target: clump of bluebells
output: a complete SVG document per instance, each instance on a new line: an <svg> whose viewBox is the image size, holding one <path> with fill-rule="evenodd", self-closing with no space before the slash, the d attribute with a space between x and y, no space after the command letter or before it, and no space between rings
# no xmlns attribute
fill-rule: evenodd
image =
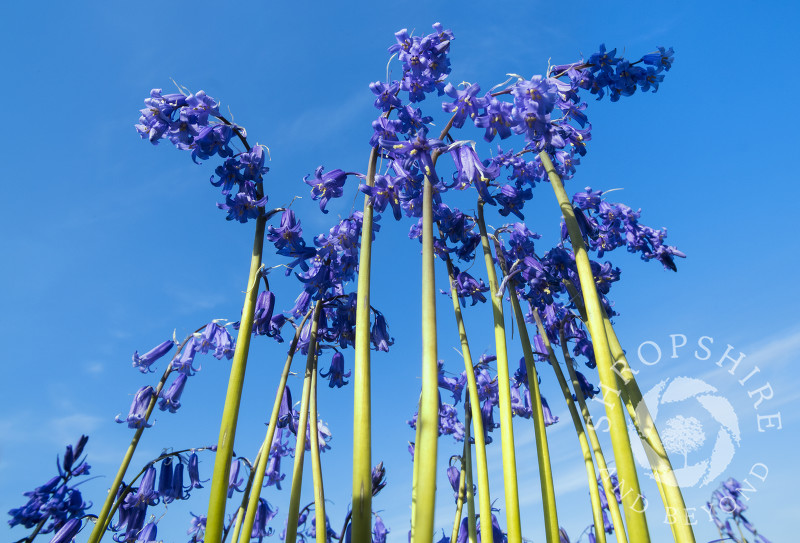
<svg viewBox="0 0 800 543"><path fill-rule="evenodd" d="M39 526L38 533L46 534L54 532L65 541L70 540L80 529L82 519L87 516L86 511L93 505L84 501L81 493L72 482L73 478L89 475L90 467L85 458L81 456L89 437L82 434L76 445L67 445L63 458L57 458L58 475L33 490L22 494L29 499L23 506L9 511L11 518L8 522L11 527L19 525L29 529Z"/></svg>
<svg viewBox="0 0 800 543"><path fill-rule="evenodd" d="M226 160L215 169L215 175L211 177L211 183L221 189L226 202L217 204L219 208L228 212L227 219L244 223L263 214L263 207L267 201L267 196L263 194L263 176L270 170L265 165L265 148L260 145L250 147L246 140L246 132L244 128L230 122L220 114L218 102L203 91L186 95L180 93L163 94L161 89L153 89L145 103L147 107L141 110L142 114L136 128L143 139L147 139L156 146L161 139L167 139L180 150L190 151L192 161L206 160L216 156ZM234 137L239 138L246 149L241 152L235 152L232 141Z"/></svg>
<svg viewBox="0 0 800 543"><path fill-rule="evenodd" d="M137 541L155 541L156 526L153 521L147 522L148 508L161 504L167 505L177 500L189 500L192 489L203 488L199 472L199 461L197 452L205 449L192 449L164 454L146 465L138 485L134 486L134 480L128 485L123 484L115 497L119 504L117 521L109 525L110 530L116 533L112 538L119 543L130 541L138 537ZM195 516L190 534L202 531L202 517ZM154 539L141 539L141 534L146 531Z"/></svg>
<svg viewBox="0 0 800 543"><path fill-rule="evenodd" d="M741 528L746 529L753 537L750 541L757 543L771 543L764 535L760 534L754 525L743 514L748 508L745 501L749 499L743 492L749 489L743 487L739 481L733 478L729 478L721 484L712 494L711 498L706 504L706 509L722 537L726 537L738 543L744 543L746 540ZM754 489L751 485L749 490Z"/></svg>
<svg viewBox="0 0 800 543"><path fill-rule="evenodd" d="M440 390L439 399L439 435L452 435L456 441L463 441L465 434L464 424L460 421L456 407L460 403L467 381L466 370L454 377L445 370L443 361L439 361L439 371L438 386ZM499 423L495 422L495 408L499 407L499 398L497 376L491 373L489 363L497 359L494 355L483 355L474 368L486 444L493 443L491 432L499 427ZM528 388L526 367L523 357L520 361L520 368L515 374L514 378L510 380L512 415L528 419L533 415L530 392ZM558 422L559 418L553 415L545 398L540 397L544 414L545 425L549 426ZM453 400L453 404L443 402L441 396L442 391L449 392ZM412 428L416 428L417 413L407 423Z"/></svg>
<svg viewBox="0 0 800 543"><path fill-rule="evenodd" d="M200 368L194 366L196 355L210 353L219 360L232 358L235 346L235 342L226 326L217 321L213 321L187 337L169 363L163 377L164 380L171 374L176 373L174 380L158 394L157 401L160 410L175 413L181 406L181 398L189 377L194 375ZM147 411L157 391L150 384L142 387L136 392L128 414L124 419L119 414L115 420L119 423L126 423L130 429L146 428L153 425L147 421ZM136 350L133 356L133 367L144 373L152 372L154 364L168 353L177 343L173 340L166 340L141 356Z"/></svg>
<svg viewBox="0 0 800 543"><path fill-rule="evenodd" d="M587 116L585 94L616 101L639 90L655 92L672 64L673 50L662 48L631 62L603 46L587 59L550 68L545 75L520 76L483 94L478 83L449 84L451 32L437 22L429 35L417 36L401 29L389 49L402 66L400 79L369 84L378 113L368 145L384 166L371 181L361 174L321 166L303 179L323 214L333 199L343 197L348 176L363 179L357 189L367 195L375 212L414 219L408 237L422 239L423 188L427 180L433 188L433 216L439 235L434 238L434 254L444 261L472 262L480 241L477 218L443 202L443 193L474 188L480 203L496 207L500 216L525 220L525 204L533 198L533 188L548 180L539 152L548 154L561 178L570 180L585 153L592 127ZM317 355L333 350L328 368L319 372L331 388L344 388L350 376L342 350L354 345L357 295L351 288L358 271L360 242L364 234L373 238L380 229L381 214L372 216L372 231L363 232L365 216L357 210L340 219L329 231L305 237L294 211L286 209L278 225L267 228L266 239L287 262L283 267L301 283L293 307L277 311L275 294L269 290L266 266L260 271L255 291L263 278L266 287L257 295L252 333L284 342L282 328L310 315L316 302L323 306L318 323ZM136 127L142 138L156 144L165 139L191 155L193 162L220 159L210 181L225 198L218 205L230 221L266 220L263 177L267 172L265 146L249 146L245 129L220 116L218 102L203 92L169 94L153 89ZM572 342L572 353L593 368L595 364L591 340L581 321L580 283L573 253L563 233L559 244L542 253L535 250L539 236L520 221L502 226L493 233L497 261L507 273L499 290L513 289L528 307L527 322L540 313L550 343ZM674 258L686 255L663 242L667 232L640 224L640 211L604 201L602 191L587 190L574 195L573 204L585 241L598 260L619 246L675 270ZM195 452L186 459L176 452L148 466L138 486L119 489L119 519L112 527L117 541L156 539L156 523L145 523L148 507L187 498L191 489L201 487ZM226 326L214 321L188 337L177 349L159 385L139 388L127 417L116 420L140 431L149 426L148 412L156 400L161 411L177 412L188 378L201 369L195 365L195 355L211 353L218 359L231 359L235 343ZM321 419L299 429L299 416L286 386L266 467L265 486L282 487L281 459L294 455L292 434L318 432L321 451L329 448L330 432ZM439 364L439 433L463 440L466 432L457 411L467 380L467 373L450 374ZM499 405L498 376L491 371L492 356L483 356L474 369L486 444L497 427L493 410ZM523 359L510 384L513 415L530 419L533 412L526 367ZM486 302L489 286L456 266L454 273L456 295L462 304ZM608 296L612 284L619 280L620 270L609 262L590 262L607 315L616 315ZM499 145L492 155L481 159L476 142L452 137L449 130L468 128L470 121L488 144L518 136L517 150ZM388 351L394 342L383 313L371 307L369 338L374 351ZM168 340L133 358L133 367L146 374L178 344ZM443 97L442 110L453 117L439 135L431 133L434 118L417 107L433 94ZM260 539L274 532L266 526L278 512L265 499L260 499L251 537ZM244 458L233 458L227 497L245 490L241 466L252 467ZM312 508L305 507L298 521L299 539L316 536ZM307 355L311 345L311 319L299 329L298 351ZM195 514L188 532L196 542L204 537L206 518ZM435 167L441 157L449 157L455 169L451 176L440 176ZM373 470L373 495L385 485L382 463ZM578 372L581 391L590 398L599 390ZM373 540L383 542L388 531L378 516ZM544 398L540 397L546 426L557 422ZM547 360L543 338L535 336L533 346L543 362ZM494 514L491 523L497 542L506 538ZM340 538L326 518L327 538ZM462 523L457 540L466 540L466 524ZM189 486L183 485L184 463L189 475ZM442 391L452 396L452 404L442 400Z"/></svg>
<svg viewBox="0 0 800 543"><path fill-rule="evenodd" d="M629 253L640 253L641 259L646 261L654 259L662 263L665 269L677 270L674 257L685 258L685 254L674 247L664 244L667 233L666 228L656 229L643 225L639 221L641 210L635 211L623 203L612 203L602 199L603 191L594 191L588 186L584 191L576 193L573 197L573 207L584 237L588 247L597 252L598 258L602 258L605 253L620 247L626 247ZM566 225L562 223L562 239L567 239Z"/></svg>

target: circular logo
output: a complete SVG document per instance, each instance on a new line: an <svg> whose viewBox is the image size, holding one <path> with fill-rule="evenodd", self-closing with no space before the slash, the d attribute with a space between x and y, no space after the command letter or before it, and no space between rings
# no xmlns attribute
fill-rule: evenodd
<svg viewBox="0 0 800 543"><path fill-rule="evenodd" d="M665 448L669 454L677 481L681 487L704 486L714 481L730 463L739 445L741 435L737 416L730 402L718 394L716 388L700 379L684 377L663 380L643 395L643 399L658 429ZM633 426L628 424L634 457L643 468L650 468L645 448L650 445L642 444Z"/></svg>

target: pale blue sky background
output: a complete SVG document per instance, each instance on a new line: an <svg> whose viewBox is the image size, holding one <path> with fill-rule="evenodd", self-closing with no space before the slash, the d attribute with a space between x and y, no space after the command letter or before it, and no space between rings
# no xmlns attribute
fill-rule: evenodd
<svg viewBox="0 0 800 543"><path fill-rule="evenodd" d="M602 41L636 58L660 45L675 47L676 63L657 94L638 95L616 103L589 101L594 140L569 190L624 188L612 198L642 210L644 224L669 227L669 239L688 255L676 275L624 253L611 256L624 272L613 296L620 314L617 328L645 390L677 376L705 380L734 406L742 441L724 475L744 479L756 462L769 466L766 481L754 478L749 519L774 542L792 540L798 480L790 447L797 446L797 353L800 348L795 221L798 170L795 95L798 83L794 34L799 12L794 2L666 2L655 3L521 2L291 4L266 2L169 4L65 3L4 5L2 34L5 198L0 276L3 390L0 405L0 512L21 505L24 493L53 476L55 456L83 432L91 435L87 450L96 478L83 487L96 512L132 432L112 419L127 412L134 391L153 380L130 368L130 356L177 333L182 336L214 318L238 319L252 240L252 226L226 223L208 180L216 161L200 166L166 143L153 148L132 129L151 87L173 90L171 78L192 90L204 89L247 128L251 141L269 145L272 159L266 185L272 206L286 205L296 193L304 197L293 205L308 234L326 230L352 207L356 184L322 217L301 179L319 166L362 172L366 168L373 96L367 84L386 77L387 49L395 31L405 27L426 34L436 20L454 30L451 82L479 82L485 90L515 73L528 77L595 51ZM396 541L405 541L408 525L411 464L404 446L414 435L404 422L412 416L419 385L418 244L405 238L410 223L393 224L388 214L374 251L376 287L372 304L384 311L397 342L391 353L374 355L375 461L386 461L389 485L374 502ZM216 441L229 364L206 358L186 389L181 410L174 415L158 413L133 463L137 468L165 447L204 446ZM591 521L583 470L567 411L547 370L542 372L543 392L562 421L549 429L562 523L574 540ZM251 458L260 443L285 349L262 338L254 342L235 451ZM332 524L338 532L349 501L352 389L321 392L319 410L334 432L333 449L323 457ZM522 420L517 429L525 536L534 542L544 539L531 422ZM530 227L543 234L542 250L555 240L559 215L548 187L541 186L526 213ZM198 491L188 503L171 504L158 529L165 541L185 541L190 511L205 513L206 495ZM463 368L448 299L439 298L440 355L451 369ZM723 476L707 486L686 489L687 504L697 508L697 541L711 541L717 533L700 508ZM487 307L466 314L475 352L492 351ZM654 541L669 541L656 487L646 481ZM441 478L436 526L450 530L453 510L448 484ZM644 341L658 342L664 354L658 364L644 368L635 353ZM746 355L734 376L716 365L729 344ZM275 281L279 305L289 307L299 289L295 283ZM269 488L264 495L281 509L278 523L284 522L288 492ZM757 431L757 417L781 413L782 430ZM701 336L713 337L710 359L700 362L692 355ZM755 408L750 392L769 382L775 396ZM670 334L686 334L688 345L671 359ZM440 460L459 452L461 446L443 437ZM761 371L743 386L737 382L757 366ZM200 470L208 478L213 459L206 455ZM677 407L702 419L699 405ZM491 496L501 497L500 478L495 476ZM459 138L480 139L480 132L466 129ZM500 466L499 450L493 445L489 460ZM5 539L23 537L26 531L15 527ZM431 100L423 111L442 117ZM708 426L707 454L717 429ZM290 382L299 397L299 378Z"/></svg>

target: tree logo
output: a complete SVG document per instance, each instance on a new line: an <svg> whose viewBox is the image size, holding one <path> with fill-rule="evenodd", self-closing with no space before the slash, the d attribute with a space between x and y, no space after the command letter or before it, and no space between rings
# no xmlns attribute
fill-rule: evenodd
<svg viewBox="0 0 800 543"><path fill-rule="evenodd" d="M657 423L664 446L671 458L676 479L680 487L704 486L714 481L729 465L740 442L741 435L737 416L730 402L718 394L716 388L700 379L685 377L678 377L664 380L657 384L644 395L643 399L650 411L653 421ZM633 426L628 424L634 456L642 468L649 468L646 451ZM713 445L708 441L713 438Z"/></svg>

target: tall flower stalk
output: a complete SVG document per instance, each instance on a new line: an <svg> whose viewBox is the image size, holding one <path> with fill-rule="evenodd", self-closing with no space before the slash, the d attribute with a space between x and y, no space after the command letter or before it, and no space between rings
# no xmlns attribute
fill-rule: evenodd
<svg viewBox="0 0 800 543"><path fill-rule="evenodd" d="M309 417L309 408L313 376L315 372L315 361L317 354L317 337L319 321L323 303L321 299L316 302L312 319L308 349L307 362L304 377L304 382L300 407L295 452L295 456L292 474L291 491L285 541L290 542L295 541L297 534L301 493L306 436ZM316 422L310 433L317 432Z"/></svg>
<svg viewBox="0 0 800 543"><path fill-rule="evenodd" d="M468 446L469 440L465 437L462 455L459 459L460 466L459 479L459 483L456 501L456 509L453 526L451 534L450 543L456 543L463 513L463 506L466 499L466 490L467 486L466 475L467 467L465 462L466 450Z"/></svg>
<svg viewBox="0 0 800 543"><path fill-rule="evenodd" d="M567 405L578 437L588 479L590 498L595 528L595 536L598 543L605 543L606 539L601 504L594 465L591 452L581 419L559 364L537 310L533 310L533 314L539 334L546 348L550 364L553 369Z"/></svg>
<svg viewBox="0 0 800 543"><path fill-rule="evenodd" d="M610 477L610 473L596 433L592 417L589 412L581 386L569 352L563 329L559 329L559 337L563 356L573 385L574 393L577 399L585 425L586 431L600 474L601 480L611 516L611 521L615 531L617 543L627 543L627 536L620 509L613 490L614 486Z"/></svg>
<svg viewBox="0 0 800 543"><path fill-rule="evenodd" d="M680 487L662 441L637 383L628 363L627 359L605 309L601 307L604 327L609 344L613 363L612 369L619 378L621 389L621 398L628 412L630 418L639 436L651 467L655 475L655 480L662 499L669 512L670 526L675 541L691 543L695 541L690 519ZM584 305L576 288L570 281L565 281L565 285L578 310L581 319L585 324L588 319Z"/></svg>
<svg viewBox="0 0 800 543"><path fill-rule="evenodd" d="M352 536L355 541L365 541L371 537L372 528L371 455L371 365L370 342L370 293L373 216L372 196L365 195L359 259L356 311L356 327L354 351L355 355L353 383L354 389L353 430L352 528ZM370 154L366 180L367 187L374 186L378 153L378 149L373 147Z"/></svg>
<svg viewBox="0 0 800 543"><path fill-rule="evenodd" d="M552 470L550 460L550 454L547 440L543 409L537 374L531 344L519 302L515 285L512 279L508 286L509 295L515 319L517 324L525 362L532 407L536 447L544 514L546 538L549 543L559 543L560 538ZM505 276L508 272L498 246L496 252L500 266Z"/></svg>
<svg viewBox="0 0 800 543"><path fill-rule="evenodd" d="M279 416L281 404L283 399L291 366L302 330L311 312L309 311L297 328L289 349L284 367L282 371L265 438L260 449L268 452L259 458L255 468L255 476L253 486L256 491L251 491L243 525L244 542L249 543L257 509L270 451L274 438Z"/></svg>
<svg viewBox="0 0 800 543"><path fill-rule="evenodd" d="M681 543L694 543L695 539L691 526L692 522L686 508L684 499L670 461L646 403L628 364L627 359L609 319L604 312L603 321L613 358L615 372L619 373L623 391L623 399L637 431L642 438L642 442L661 494L669 513L670 525L675 540Z"/></svg>
<svg viewBox="0 0 800 543"><path fill-rule="evenodd" d="M502 294L498 291L499 287L483 213L484 202L481 198L478 203L478 211L477 218L489 284L492 303L496 351L502 457L508 539L510 543L521 543L521 531L519 505L519 498L514 440L507 348L502 302ZM481 526L486 525L491 517L482 517Z"/></svg>
<svg viewBox="0 0 800 543"><path fill-rule="evenodd" d="M412 531L413 543L429 543L433 540L435 499L436 489L439 416L438 399L438 372L436 316L433 229L433 188L431 178L432 172L428 171L425 176L423 194L422 263L422 389L419 406L417 424L417 440L415 444L414 467L414 485Z"/></svg>
<svg viewBox="0 0 800 543"><path fill-rule="evenodd" d="M457 292L453 265L450 258L446 255L446 260L450 284L450 289L457 324L467 380L468 403L469 407L465 416L465 431L469 433L469 424L467 420L471 419L474 430L476 465L479 493L479 509L481 518L491 518L491 503L486 450L485 433L482 415L480 411L480 401L472 358ZM492 528L490 523L481 523L481 541L492 541ZM469 441L467 436L464 441Z"/></svg>
<svg viewBox="0 0 800 543"><path fill-rule="evenodd" d="M539 157L547 173L566 224L572 245L588 320L587 324L591 338L601 384L603 401L609 421L609 430L620 483L623 487L623 501L625 518L630 539L638 543L649 543L650 537L640 487L627 431L617 378L612 368L610 350L602 318L602 309L585 244L569 198L547 152L541 151Z"/></svg>
<svg viewBox="0 0 800 543"><path fill-rule="evenodd" d="M222 537L230 467L247 362L254 317L254 311L258 294L259 272L262 265L263 244L267 217L262 213L256 220L254 241L248 278L238 337L235 348L223 411L211 486L205 536L206 543L218 543Z"/></svg>
<svg viewBox="0 0 800 543"><path fill-rule="evenodd" d="M467 535L469 543L477 543L475 506L471 447L470 424L472 419L471 408L465 405L465 430L463 462L466 468L466 496L468 511Z"/></svg>
<svg viewBox="0 0 800 543"><path fill-rule="evenodd" d="M309 435L310 439L310 447L314 496L316 539L317 543L327 543L327 532L324 489L320 454L319 431L318 426L319 422L317 401L318 359L316 346L315 344L312 366L310 403L309 407L310 425Z"/></svg>

